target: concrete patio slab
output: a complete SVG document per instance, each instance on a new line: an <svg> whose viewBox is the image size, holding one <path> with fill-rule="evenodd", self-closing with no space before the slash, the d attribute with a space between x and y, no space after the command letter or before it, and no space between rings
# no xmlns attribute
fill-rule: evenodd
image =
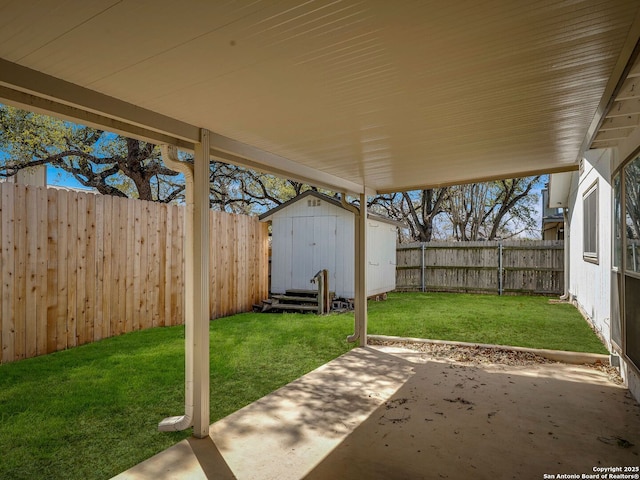
<svg viewBox="0 0 640 480"><path fill-rule="evenodd" d="M379 346L352 351L210 426L210 439L184 441L120 475L118 479L228 478L247 479L328 479L533 478L563 478L558 475L592 475L610 473L596 469L640 466L640 407L625 389L612 383L605 374L593 368L558 363L520 366L463 364L403 348Z"/></svg>

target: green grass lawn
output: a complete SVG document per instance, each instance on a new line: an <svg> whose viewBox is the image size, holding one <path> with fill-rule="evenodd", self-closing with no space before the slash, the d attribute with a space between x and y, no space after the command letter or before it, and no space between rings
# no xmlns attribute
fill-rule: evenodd
<svg viewBox="0 0 640 480"><path fill-rule="evenodd" d="M606 350L576 308L568 304L550 304L548 298L532 296L507 296L437 293L391 293L386 302L369 302L368 333L373 334L388 335L516 346L607 354Z"/></svg>
<svg viewBox="0 0 640 480"><path fill-rule="evenodd" d="M135 332L62 352L0 366L0 479L102 479L109 478L188 436L188 432L164 433L157 432L157 424L163 417L183 414L184 390L184 331L181 326ZM292 314L241 314L211 322L211 421L219 419L349 350L345 337L353 331L353 314L322 316ZM389 295L388 302L370 302L369 333L596 352L604 353L604 349L575 309L568 305L550 305L547 298L414 293Z"/></svg>
<svg viewBox="0 0 640 480"><path fill-rule="evenodd" d="M65 351L0 366L0 479L105 479L119 473L188 436L189 432L163 433L157 431L157 422L167 417L184 413L184 329L180 326L135 332ZM353 319L350 315L318 317L314 315L286 314L243 314L216 320L211 323L211 422L220 419L349 350L345 337L353 331Z"/></svg>

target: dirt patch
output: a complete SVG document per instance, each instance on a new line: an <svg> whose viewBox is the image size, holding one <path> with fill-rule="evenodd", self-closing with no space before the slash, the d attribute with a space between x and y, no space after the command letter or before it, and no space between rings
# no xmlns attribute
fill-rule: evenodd
<svg viewBox="0 0 640 480"><path fill-rule="evenodd" d="M383 341L370 339L369 343L376 345L391 346L405 348L427 354L435 358L454 360L463 364L481 365L486 364L500 364L512 366L525 366L539 364L548 364L561 363L529 352L522 352L499 348L489 348L477 346L465 346L398 341ZM585 364L585 366L605 373L612 382L619 385L624 384L617 369L609 365L598 363L596 364Z"/></svg>

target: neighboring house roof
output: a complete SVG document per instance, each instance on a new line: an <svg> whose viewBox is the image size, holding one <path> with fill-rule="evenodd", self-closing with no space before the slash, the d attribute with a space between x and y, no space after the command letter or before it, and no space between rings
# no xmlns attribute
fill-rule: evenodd
<svg viewBox="0 0 640 480"><path fill-rule="evenodd" d="M307 197L311 196L322 200L335 206L351 213L348 209L345 208L339 200L314 190L309 190L266 212L259 216L259 221L270 221L275 213L287 208L291 205L300 201ZM380 215L369 213L367 217L393 225L399 228L404 228L407 226L403 223Z"/></svg>

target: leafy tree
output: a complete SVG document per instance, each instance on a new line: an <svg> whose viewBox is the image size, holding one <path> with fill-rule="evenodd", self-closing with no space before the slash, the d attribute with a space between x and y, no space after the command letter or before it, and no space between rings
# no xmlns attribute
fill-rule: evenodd
<svg viewBox="0 0 640 480"><path fill-rule="evenodd" d="M237 166L214 162L211 175L212 195L215 199L214 202L219 202L235 213L254 213L274 208L308 190L318 190L317 188L306 184L255 171ZM331 196L334 192L323 191Z"/></svg>
<svg viewBox="0 0 640 480"><path fill-rule="evenodd" d="M94 188L102 194L162 202L170 202L184 197L184 180L179 174L165 167L162 161L160 151L155 145L90 128L76 125L51 117L0 105L0 148L5 154L0 160L0 176L9 177L21 170L43 165L53 165L70 174L84 186ZM296 182L279 178L220 162L210 162L210 204L212 208L233 213L250 213L274 207L312 187ZM193 161L193 157L181 153L182 161Z"/></svg>
<svg viewBox="0 0 640 480"><path fill-rule="evenodd" d="M0 106L0 146L7 156L0 160L0 175L7 177L14 175L18 170L47 164L55 166L70 174L84 186L94 188L102 194L165 202L169 202L181 196L185 186L175 180L179 174L165 167L161 161L159 149L153 144L108 133L93 128L75 125L64 121L7 106Z"/></svg>

